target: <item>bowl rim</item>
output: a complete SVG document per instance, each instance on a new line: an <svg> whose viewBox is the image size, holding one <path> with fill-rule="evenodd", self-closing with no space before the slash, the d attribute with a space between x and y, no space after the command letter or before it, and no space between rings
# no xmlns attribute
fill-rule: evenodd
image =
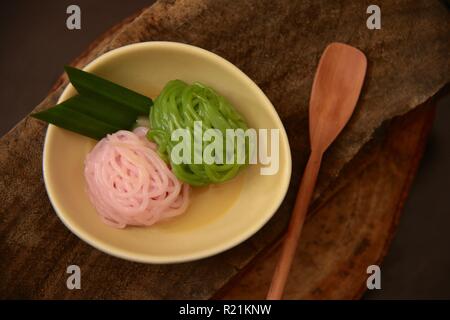
<svg viewBox="0 0 450 320"><path fill-rule="evenodd" d="M49 167L48 152L55 133L56 126L49 124L46 133L43 151L43 178L48 197L56 214L67 228L82 240L100 251L115 257L135 262L158 264L178 263L198 260L221 253L238 245L251 237L269 221L277 211L287 194L291 178L292 165L291 152L287 133L281 120L273 105L263 91L242 71L236 66L227 60L214 53L199 47L183 43L166 41L150 41L126 45L109 51L99 56L86 65L82 70L89 71L105 60L130 51L149 47L158 49L162 47L189 52L214 61L223 65L237 76L241 78L256 92L261 96L273 120L280 132L280 141L284 141L286 158L283 164L285 168L284 175L279 178L283 180L282 190L271 211L256 223L252 225L243 232L237 234L218 245L212 247L186 254L172 255L155 255L133 252L129 250L119 248L104 241L97 239L89 233L73 224L62 204L54 196L57 192L48 175ZM66 100L69 90L72 86L69 82L58 99L57 103Z"/></svg>

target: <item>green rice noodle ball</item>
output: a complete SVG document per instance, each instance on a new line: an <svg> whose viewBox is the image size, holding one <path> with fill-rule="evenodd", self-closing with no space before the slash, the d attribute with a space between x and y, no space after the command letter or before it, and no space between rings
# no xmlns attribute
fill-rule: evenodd
<svg viewBox="0 0 450 320"><path fill-rule="evenodd" d="M244 139L244 145L237 145L238 139L231 140L235 148L227 148L226 129L242 129L241 133L247 129L247 125L242 117L226 99L218 94L212 89L199 83L195 83L191 85L179 80L173 80L168 83L155 101L150 111L150 128L148 138L158 144L158 151L161 157L170 163L173 171L177 178L191 185L200 186L212 183L220 183L231 179L236 176L248 161L249 147L247 138ZM215 138L208 141L201 140L196 146L202 145L202 149L194 148L194 127L197 131L199 127L195 125L196 121L201 121L202 134L208 129L214 129L222 134L222 163L215 162L208 164L203 161L202 152L208 145L214 142ZM172 149L182 140L171 141L172 131L179 129L189 129L191 141L191 152L189 160L177 165L171 156ZM243 148L240 157L245 156L245 161L237 161L237 148ZM195 153L202 160L201 164L194 164L194 157ZM230 163L226 158L235 160Z"/></svg>

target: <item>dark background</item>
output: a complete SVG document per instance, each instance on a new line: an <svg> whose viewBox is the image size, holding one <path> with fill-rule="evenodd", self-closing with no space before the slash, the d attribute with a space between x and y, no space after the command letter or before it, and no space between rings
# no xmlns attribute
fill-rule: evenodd
<svg viewBox="0 0 450 320"><path fill-rule="evenodd" d="M129 15L155 1L141 0L126 0L33 1L17 0L2 4L0 11L0 38L1 42L0 59L0 88L0 135L4 134L31 111L46 95L58 77L63 71L62 67L69 63L83 51L99 35ZM381 267L382 273L382 289L366 293L365 299L385 299L450 298L450 120L450 95L439 101L437 115L424 157L407 202L395 237L388 254ZM70 31L66 27L66 8L71 4L78 4L81 9L81 30Z"/></svg>

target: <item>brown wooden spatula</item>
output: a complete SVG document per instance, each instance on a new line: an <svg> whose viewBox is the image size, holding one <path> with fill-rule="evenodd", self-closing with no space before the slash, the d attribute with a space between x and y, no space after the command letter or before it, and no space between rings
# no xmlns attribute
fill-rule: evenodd
<svg viewBox="0 0 450 320"><path fill-rule="evenodd" d="M303 225L316 182L321 163L322 157L325 151L335 139L345 126L352 114L358 99L365 76L367 63L365 55L357 49L348 45L340 43L331 43L326 48L320 60L313 84L309 107L309 124L311 153L304 172L289 226L284 242L281 254L272 281L268 294L267 299L281 299Z"/></svg>

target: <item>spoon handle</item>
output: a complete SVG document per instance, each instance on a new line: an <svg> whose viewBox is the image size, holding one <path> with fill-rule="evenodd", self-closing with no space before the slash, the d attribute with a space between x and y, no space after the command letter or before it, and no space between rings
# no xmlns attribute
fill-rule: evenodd
<svg viewBox="0 0 450 320"><path fill-rule="evenodd" d="M297 195L295 204L283 246L282 251L275 270L267 297L268 300L278 300L282 298L283 293L286 282L291 266L306 215L316 182L322 159L322 153L318 152L312 151L308 161L302 178L300 187Z"/></svg>

